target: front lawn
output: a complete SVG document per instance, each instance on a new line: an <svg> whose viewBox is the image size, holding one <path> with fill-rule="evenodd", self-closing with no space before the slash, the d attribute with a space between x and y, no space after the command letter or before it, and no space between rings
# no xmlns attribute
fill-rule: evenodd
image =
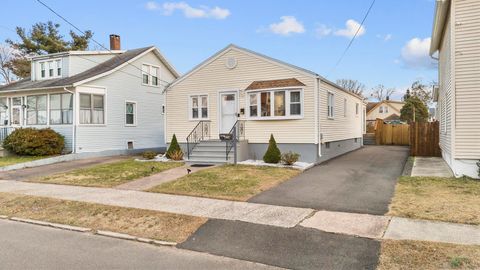
<svg viewBox="0 0 480 270"><path fill-rule="evenodd" d="M0 157L0 167L21 163L32 161L44 158L47 158L44 156L9 156L5 157Z"/></svg>
<svg viewBox="0 0 480 270"><path fill-rule="evenodd" d="M403 241L389 240L384 240L381 245L381 252L377 269L379 270L402 269L420 269L424 270L451 269L480 269L480 246L457 245L452 244L402 240Z"/></svg>
<svg viewBox="0 0 480 270"><path fill-rule="evenodd" d="M471 224L480 224L480 181L466 178L449 178L427 177L401 177L397 184L394 197L392 201L388 215L412 218Z"/></svg>
<svg viewBox="0 0 480 270"><path fill-rule="evenodd" d="M103 205L99 204L63 200L41 197L12 194L10 193L0 193L0 214L14 217L25 218L69 225L91 228L95 230L105 230L128 234L141 237L167 241L171 241L179 243L185 241L189 235L196 231L208 219L197 217L146 210Z"/></svg>
<svg viewBox="0 0 480 270"><path fill-rule="evenodd" d="M292 169L261 166L230 165L221 166L203 170L183 177L175 181L162 184L151 189L149 191L154 192L175 194L196 196L214 198L232 200L245 201L255 195L299 174L300 171Z"/></svg>
<svg viewBox="0 0 480 270"><path fill-rule="evenodd" d="M35 182L59 184L98 187L112 187L134 180L145 177L170 169L184 165L183 163L173 162L139 162L132 159L122 161L99 165L91 167L75 170L65 173L56 174L33 180Z"/></svg>

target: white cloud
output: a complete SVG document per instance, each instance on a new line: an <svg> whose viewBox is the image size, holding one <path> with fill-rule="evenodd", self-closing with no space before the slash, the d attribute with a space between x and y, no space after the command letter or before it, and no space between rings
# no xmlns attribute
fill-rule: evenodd
<svg viewBox="0 0 480 270"><path fill-rule="evenodd" d="M358 37L364 35L366 31L365 27L360 25L361 24L352 19L348 19L345 24L346 28L344 29L340 29L334 32L335 35L339 36L343 36L348 38L352 38L358 30L357 38Z"/></svg>
<svg viewBox="0 0 480 270"><path fill-rule="evenodd" d="M391 34L381 35L383 34L378 34L375 36L379 39L384 40L382 41L386 42L390 41L393 37L393 35Z"/></svg>
<svg viewBox="0 0 480 270"><path fill-rule="evenodd" d="M151 10L163 10L163 15L169 16L173 14L177 10L183 12L184 16L188 18L211 18L220 20L225 19L232 13L227 9L216 6L212 8L207 6L200 6L199 8L195 8L191 6L185 2L165 2L161 6L154 1L146 2L146 9Z"/></svg>
<svg viewBox="0 0 480 270"><path fill-rule="evenodd" d="M305 29L302 23L298 21L297 20L294 16L283 16L280 18L282 22L270 24L269 29L273 33L285 36L288 36L293 33L304 33Z"/></svg>
<svg viewBox="0 0 480 270"><path fill-rule="evenodd" d="M407 42L401 51L401 55L402 61L406 67L410 68L423 69L428 69L435 68L436 64L434 60L430 57L429 52L430 45L431 41L431 38L423 38L425 39L417 38L413 38Z"/></svg>
<svg viewBox="0 0 480 270"><path fill-rule="evenodd" d="M332 31L332 29L327 26L323 24L319 24L315 30L315 33L318 38L322 38L322 37L330 35Z"/></svg>

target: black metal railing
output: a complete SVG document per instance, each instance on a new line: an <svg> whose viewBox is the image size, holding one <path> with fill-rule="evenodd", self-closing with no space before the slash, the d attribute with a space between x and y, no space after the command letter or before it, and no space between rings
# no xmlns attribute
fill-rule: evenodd
<svg viewBox="0 0 480 270"><path fill-rule="evenodd" d="M6 137L12 133L15 129L15 127L0 127L0 145L2 144Z"/></svg>
<svg viewBox="0 0 480 270"><path fill-rule="evenodd" d="M237 162L237 142L245 138L245 120L237 120L228 134L229 140L226 140L226 159L228 162L229 155L233 147L234 151L234 164L238 163Z"/></svg>
<svg viewBox="0 0 480 270"><path fill-rule="evenodd" d="M200 121L190 133L186 138L187 142L187 156L190 160L190 156L193 150L198 143L203 140L211 138L210 137L210 121Z"/></svg>

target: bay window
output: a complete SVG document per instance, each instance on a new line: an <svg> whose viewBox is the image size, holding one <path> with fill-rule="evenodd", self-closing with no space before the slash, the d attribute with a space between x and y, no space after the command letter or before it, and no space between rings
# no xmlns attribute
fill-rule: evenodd
<svg viewBox="0 0 480 270"><path fill-rule="evenodd" d="M104 95L86 94L80 94L80 124L104 124L105 112Z"/></svg>
<svg viewBox="0 0 480 270"><path fill-rule="evenodd" d="M73 95L70 93L65 93L61 94L50 94L50 124L54 125L61 124L73 124Z"/></svg>
<svg viewBox="0 0 480 270"><path fill-rule="evenodd" d="M284 89L279 90L266 90L247 93L247 98L248 118L267 119L297 118L302 116L302 99L301 90L295 89Z"/></svg>
<svg viewBox="0 0 480 270"><path fill-rule="evenodd" d="M27 124L30 125L43 125L47 124L47 95L40 95L36 96L28 96L27 99Z"/></svg>
<svg viewBox="0 0 480 270"><path fill-rule="evenodd" d="M206 95L197 95L193 96L190 96L190 119L194 120L199 119L208 119L208 96Z"/></svg>

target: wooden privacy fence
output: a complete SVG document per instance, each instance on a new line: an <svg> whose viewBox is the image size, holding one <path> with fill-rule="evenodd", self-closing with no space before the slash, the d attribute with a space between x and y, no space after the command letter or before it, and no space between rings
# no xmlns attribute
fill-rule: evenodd
<svg viewBox="0 0 480 270"><path fill-rule="evenodd" d="M410 145L410 141L409 124L388 124L384 123L382 119L377 119L376 124L375 132L376 144L379 145Z"/></svg>
<svg viewBox="0 0 480 270"><path fill-rule="evenodd" d="M439 145L439 121L433 122L422 123L414 122L410 124L410 137L411 145L410 152L412 156L441 156L441 151Z"/></svg>

